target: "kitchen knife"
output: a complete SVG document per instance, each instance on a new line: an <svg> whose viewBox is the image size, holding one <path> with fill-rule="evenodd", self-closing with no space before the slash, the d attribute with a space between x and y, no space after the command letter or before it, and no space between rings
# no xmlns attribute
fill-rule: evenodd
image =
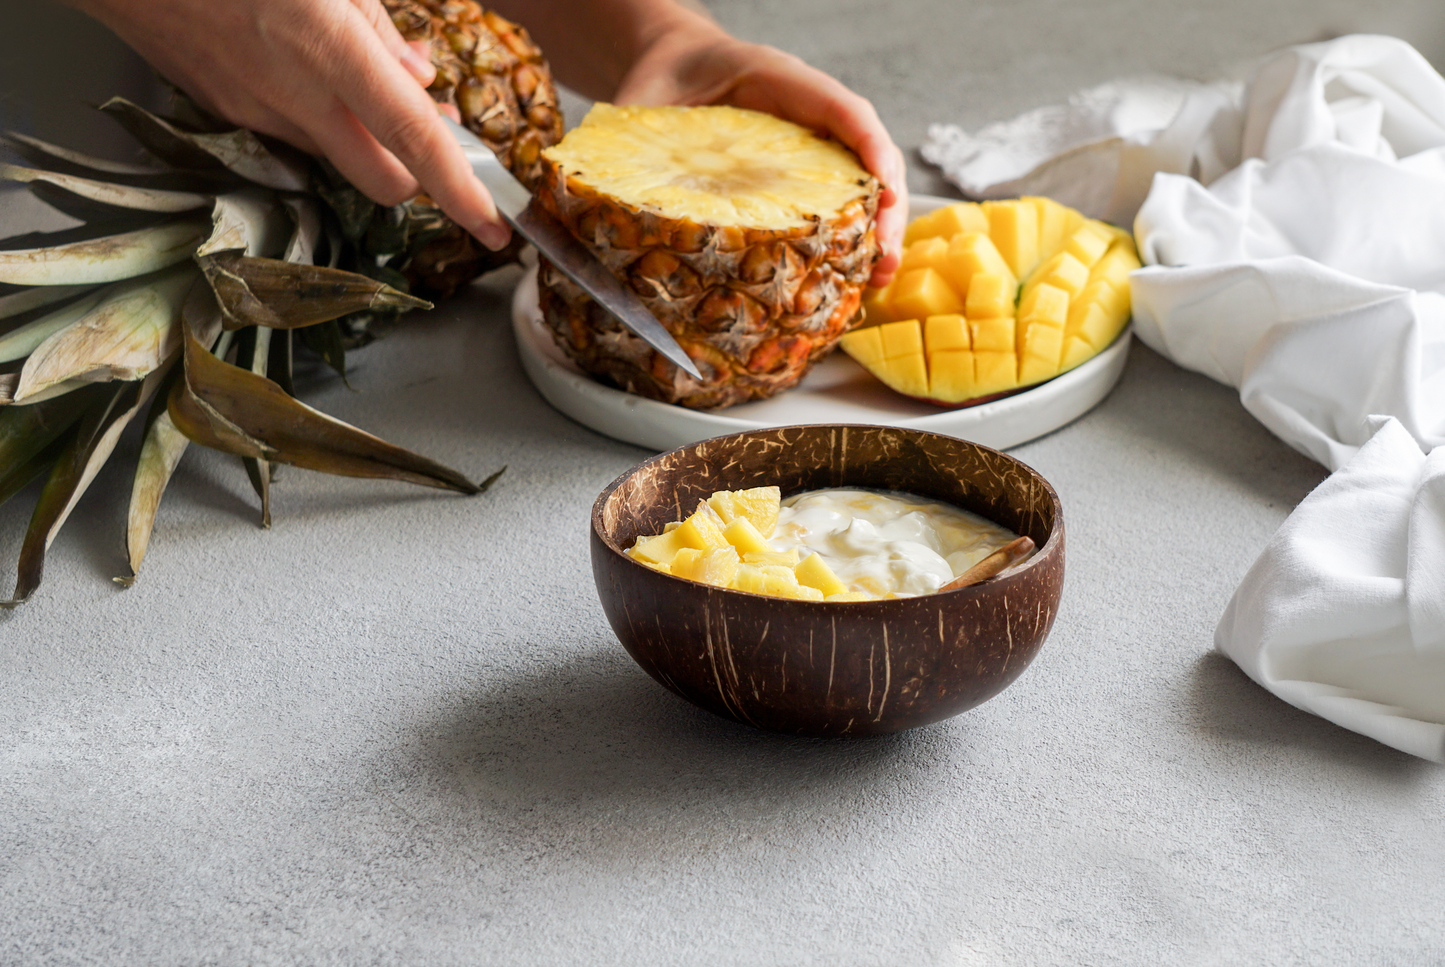
<svg viewBox="0 0 1445 967"><path fill-rule="evenodd" d="M662 326L631 289L622 284L599 259L535 201L531 193L502 165L493 152L465 127L443 115L442 119L452 132L476 175L490 193L499 212L519 234L628 329L699 381L703 378L693 362L671 334Z"/></svg>

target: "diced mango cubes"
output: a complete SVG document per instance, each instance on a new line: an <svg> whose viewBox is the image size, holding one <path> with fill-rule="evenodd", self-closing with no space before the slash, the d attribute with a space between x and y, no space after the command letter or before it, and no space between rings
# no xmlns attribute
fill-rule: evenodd
<svg viewBox="0 0 1445 967"><path fill-rule="evenodd" d="M960 314L929 316L924 322L923 342L935 352L956 349L966 350L971 348L971 339L965 318Z"/></svg>
<svg viewBox="0 0 1445 967"><path fill-rule="evenodd" d="M1016 288L1017 281L1012 271L988 235L980 232L970 232L956 236L948 242L945 258L940 269L959 294L966 296L974 275L987 275L996 276L1003 280L1002 287L1011 290Z"/></svg>
<svg viewBox="0 0 1445 967"><path fill-rule="evenodd" d="M977 273L971 279L965 309L968 318L992 318L1012 316L1016 289L1011 276L982 273Z"/></svg>
<svg viewBox="0 0 1445 967"><path fill-rule="evenodd" d="M856 359L870 361L865 366L887 385L901 393L912 396L927 396L929 389L928 377L923 349L924 344L922 329L917 318L857 330L842 337L845 350Z"/></svg>
<svg viewBox="0 0 1445 967"><path fill-rule="evenodd" d="M938 270L929 265L901 273L893 283L890 310L898 318L920 319L930 315L956 313L964 310L964 301Z"/></svg>
<svg viewBox="0 0 1445 967"><path fill-rule="evenodd" d="M977 203L962 202L947 206L913 220L906 228L904 242L906 247L918 241L937 237L947 240L963 232L988 232L988 220Z"/></svg>
<svg viewBox="0 0 1445 967"><path fill-rule="evenodd" d="M1015 276L1022 278L1032 269L1039 257L1039 232L1038 209L1029 203L1017 201L983 202L984 215L988 218L990 237Z"/></svg>
<svg viewBox="0 0 1445 967"><path fill-rule="evenodd" d="M775 552L765 538L776 528L782 495L776 486L734 491L721 491L700 502L695 512L685 520L667 525L662 535L639 537L627 553L649 567L674 576L726 588L779 597L811 601L876 601L876 595L847 587L817 553L800 560L797 548ZM921 345L921 339L913 343L916 352Z"/></svg>
<svg viewBox="0 0 1445 967"><path fill-rule="evenodd" d="M907 229L901 271L888 287L864 292L865 325L842 338L844 351L892 388L904 394L947 404L964 403L1044 382L1085 362L1112 343L1130 319L1129 274L1140 265L1129 232L1091 219L1046 197L950 205L915 220Z"/></svg>

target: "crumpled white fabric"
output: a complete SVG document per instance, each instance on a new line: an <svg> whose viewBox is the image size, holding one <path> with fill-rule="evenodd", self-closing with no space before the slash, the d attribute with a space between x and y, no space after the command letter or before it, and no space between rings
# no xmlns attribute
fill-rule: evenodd
<svg viewBox="0 0 1445 967"><path fill-rule="evenodd" d="M1260 685L1293 705L1409 753L1445 763L1445 447L1426 456L1399 422L1389 419L1356 454L1302 502L1271 539L1229 603L1215 634L1215 644Z"/></svg>
<svg viewBox="0 0 1445 967"><path fill-rule="evenodd" d="M1116 80L1075 94L1067 104L1043 107L971 134L954 124L932 124L920 153L973 199L1008 198L1029 194L1049 196L1088 215L1118 225L1130 225L1157 171L1178 172L1210 181L1239 162L1239 116L1243 85L1235 80L1206 85L1157 75Z"/></svg>
<svg viewBox="0 0 1445 967"><path fill-rule="evenodd" d="M971 196L1047 193L1096 217L1134 226L1145 268L1132 278L1135 332L1149 346L1180 364L1240 388L1245 406L1288 443L1334 470L1368 438L1371 414L1395 415L1426 449L1445 440L1445 217L1445 80L1408 44L1392 37L1356 35L1283 50L1258 62L1247 84L1126 80L1084 92L1066 105L1041 109L969 136L955 127L935 125L922 152Z"/></svg>
<svg viewBox="0 0 1445 967"><path fill-rule="evenodd" d="M1242 403L1278 437L1337 472L1296 509L1241 584L1216 632L1216 645L1262 685L1293 704L1416 755L1445 760L1445 228L1445 80L1412 47L1394 38L1360 35L1282 50L1259 61L1246 85L1120 81L973 136L935 125L923 153L972 197L1047 193L1115 223L1133 223L1145 267L1131 276L1136 335L1175 362L1240 389Z"/></svg>

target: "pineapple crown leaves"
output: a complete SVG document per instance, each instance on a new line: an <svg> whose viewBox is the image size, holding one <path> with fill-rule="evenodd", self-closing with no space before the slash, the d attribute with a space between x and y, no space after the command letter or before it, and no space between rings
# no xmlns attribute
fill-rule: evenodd
<svg viewBox="0 0 1445 967"><path fill-rule="evenodd" d="M11 608L27 599L40 584L46 548L130 424L150 402L127 516L128 586L145 555L161 497L188 443L195 442L239 456L261 500L263 525L270 526L270 480L278 463L344 475L391 479L469 493L482 492L497 475L478 484L452 470L313 410L293 397L293 329L345 378L345 342L366 342L376 321L431 304L410 295L397 268L416 239L434 230L433 208L413 219L407 206L379 210L327 167L250 131L229 127L182 98L173 117L159 117L117 97L102 105L156 160L119 164L14 133L0 138L26 165L0 164L0 178L24 183L37 197L84 224L61 232L31 233L0 241L0 505L48 472L21 549L16 590L0 607Z"/></svg>

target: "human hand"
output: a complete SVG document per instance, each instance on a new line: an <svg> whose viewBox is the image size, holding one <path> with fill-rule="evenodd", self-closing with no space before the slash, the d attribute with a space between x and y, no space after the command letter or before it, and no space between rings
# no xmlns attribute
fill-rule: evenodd
<svg viewBox="0 0 1445 967"><path fill-rule="evenodd" d="M437 115L438 106L424 90L436 75L423 44L408 45L377 0L70 0L75 6L106 24L160 72L208 110L232 122L327 157L352 184L377 203L395 206L424 190L454 220L491 249L503 247L511 232Z"/></svg>
<svg viewBox="0 0 1445 967"><path fill-rule="evenodd" d="M857 153L865 167L884 185L877 215L877 235L882 253L869 282L873 287L888 284L899 266L908 207L904 159L868 101L847 89L842 83L789 54L771 47L748 43L733 38L705 17L685 13L648 45L624 77L613 99L619 104L723 104L763 111L830 135Z"/></svg>

